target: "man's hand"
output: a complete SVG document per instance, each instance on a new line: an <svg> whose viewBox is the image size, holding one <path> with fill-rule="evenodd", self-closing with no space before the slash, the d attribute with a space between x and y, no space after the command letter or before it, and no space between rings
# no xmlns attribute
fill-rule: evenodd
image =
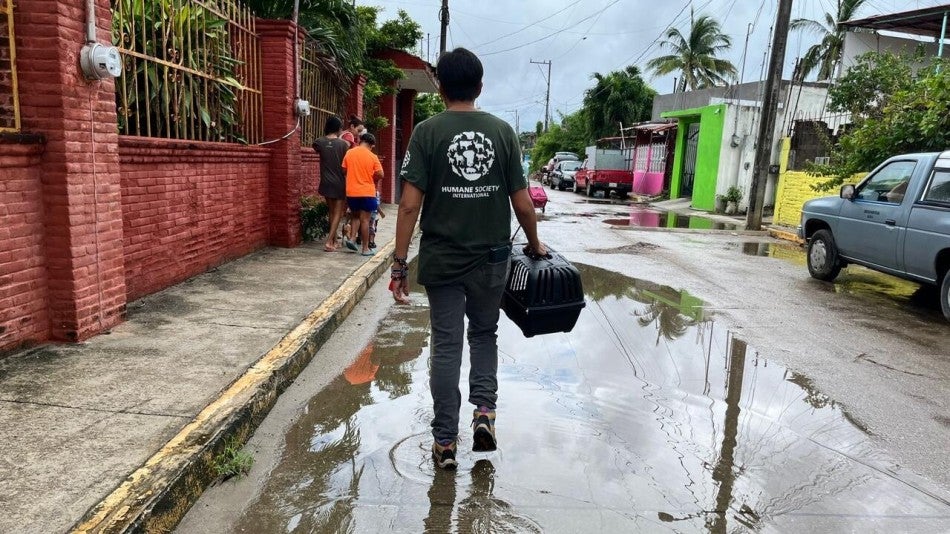
<svg viewBox="0 0 950 534"><path fill-rule="evenodd" d="M393 263L389 288L392 293L395 302L399 304L409 304L409 288L408 269L404 264L397 261Z"/></svg>
<svg viewBox="0 0 950 534"><path fill-rule="evenodd" d="M531 259L534 260L538 260L544 258L548 259L551 257L543 243L538 242L535 246L530 244L524 246L523 253Z"/></svg>

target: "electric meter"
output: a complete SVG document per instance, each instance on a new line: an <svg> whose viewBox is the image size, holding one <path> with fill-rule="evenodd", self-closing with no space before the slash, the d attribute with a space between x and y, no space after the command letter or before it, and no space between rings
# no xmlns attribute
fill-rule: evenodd
<svg viewBox="0 0 950 534"><path fill-rule="evenodd" d="M120 54L118 48L95 43L84 45L81 51L80 61L83 72L86 78L92 80L99 80L109 78L114 78L120 76L122 72L122 63Z"/></svg>

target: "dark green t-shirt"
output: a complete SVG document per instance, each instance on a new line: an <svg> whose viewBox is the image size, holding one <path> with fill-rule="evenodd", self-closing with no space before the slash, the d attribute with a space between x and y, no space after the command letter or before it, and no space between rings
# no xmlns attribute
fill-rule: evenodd
<svg viewBox="0 0 950 534"><path fill-rule="evenodd" d="M419 283L423 285L439 285L456 280L487 261L489 249L506 243L510 237L511 214L510 195L528 185L522 169L519 141L512 128L505 122L485 112L445 111L418 124L412 134L400 176L424 192L420 226L422 231L419 258Z"/></svg>

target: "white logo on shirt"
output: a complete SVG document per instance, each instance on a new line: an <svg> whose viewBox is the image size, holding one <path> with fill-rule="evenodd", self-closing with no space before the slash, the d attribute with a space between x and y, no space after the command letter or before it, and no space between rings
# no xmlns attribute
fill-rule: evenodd
<svg viewBox="0 0 950 534"><path fill-rule="evenodd" d="M476 181L487 174L494 162L495 152L492 141L482 133L469 131L460 133L453 138L448 148L447 153L449 164L454 173L469 181Z"/></svg>
<svg viewBox="0 0 950 534"><path fill-rule="evenodd" d="M405 175L408 171L408 167L410 163L410 153L411 152L407 151L404 156L404 157L401 170L400 175Z"/></svg>

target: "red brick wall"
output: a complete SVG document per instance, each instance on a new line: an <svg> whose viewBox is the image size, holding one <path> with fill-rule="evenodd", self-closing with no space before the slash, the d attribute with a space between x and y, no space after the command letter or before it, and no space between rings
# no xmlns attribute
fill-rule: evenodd
<svg viewBox="0 0 950 534"><path fill-rule="evenodd" d="M303 195L317 195L320 181L320 157L312 147L303 147L301 154L304 180Z"/></svg>
<svg viewBox="0 0 950 534"><path fill-rule="evenodd" d="M79 50L85 39L84 17L86 5L52 0L31 0L18 3L15 11L17 39L17 64L23 131L44 135L46 143L41 159L45 251L51 338L78 342L121 322L125 309L125 294L122 243L122 219L120 198L114 82L110 80L92 82L84 79L78 65ZM98 28L101 39L106 40L112 24L109 0L97 0Z"/></svg>
<svg viewBox="0 0 950 534"><path fill-rule="evenodd" d="M41 181L41 164L42 143L10 144L0 141L0 351L31 341L39 342L49 338L49 320L47 303L46 258L43 240L43 189Z"/></svg>
<svg viewBox="0 0 950 534"><path fill-rule="evenodd" d="M193 276L225 261L239 257L266 245L268 240L268 169L271 153L270 149L221 143L186 142L132 137L120 137L119 153L120 157L126 286L129 300L157 291Z"/></svg>

